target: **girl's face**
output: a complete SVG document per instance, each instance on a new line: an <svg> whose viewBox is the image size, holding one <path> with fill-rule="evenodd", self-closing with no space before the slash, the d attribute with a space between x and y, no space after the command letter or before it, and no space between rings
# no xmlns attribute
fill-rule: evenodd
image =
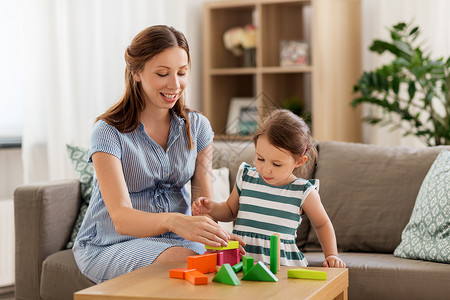
<svg viewBox="0 0 450 300"><path fill-rule="evenodd" d="M305 155L296 161L293 156L289 151L275 147L269 142L266 136L262 135L258 138L256 145L255 165L257 171L263 180L268 184L274 186L281 186L290 183L296 178L292 173L295 168L302 165L306 162Z"/></svg>
<svg viewBox="0 0 450 300"><path fill-rule="evenodd" d="M153 106L154 108L169 109L173 107L178 99L180 98L188 83L189 75L189 67L188 56L185 50L180 47L173 47L165 50L148 61L146 63L143 70L139 74L135 75L135 80L142 83L141 84L147 100L147 105Z"/></svg>

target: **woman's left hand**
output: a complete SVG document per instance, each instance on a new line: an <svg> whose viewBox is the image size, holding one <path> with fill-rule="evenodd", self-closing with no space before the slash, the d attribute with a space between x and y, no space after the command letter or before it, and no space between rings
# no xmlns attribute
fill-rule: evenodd
<svg viewBox="0 0 450 300"><path fill-rule="evenodd" d="M346 266L346 265L338 256L334 255L330 255L326 257L324 262L323 263L323 267L341 268L345 268Z"/></svg>

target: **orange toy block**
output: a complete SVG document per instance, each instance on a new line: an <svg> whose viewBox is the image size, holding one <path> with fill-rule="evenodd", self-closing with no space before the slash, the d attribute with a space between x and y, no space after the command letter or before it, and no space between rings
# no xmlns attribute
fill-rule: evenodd
<svg viewBox="0 0 450 300"><path fill-rule="evenodd" d="M204 274L200 272L197 270L188 270L184 272L185 274L185 279L187 280L195 285L200 285L207 284L208 282L208 277Z"/></svg>
<svg viewBox="0 0 450 300"><path fill-rule="evenodd" d="M215 272L215 268L217 264L217 253L205 253L205 254L193 256L189 256L187 259L187 269L195 269L205 274Z"/></svg>
<svg viewBox="0 0 450 300"><path fill-rule="evenodd" d="M175 268L177 269L173 269L169 270L169 277L172 278L184 279L185 277L185 271L189 270L186 268Z"/></svg>

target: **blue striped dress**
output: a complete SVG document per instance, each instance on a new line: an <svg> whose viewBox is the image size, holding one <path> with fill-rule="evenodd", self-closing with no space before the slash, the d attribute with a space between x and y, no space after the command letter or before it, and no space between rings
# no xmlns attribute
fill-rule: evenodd
<svg viewBox="0 0 450 300"><path fill-rule="evenodd" d="M197 154L211 143L214 134L206 117L193 111L188 114L191 122L191 134L194 146L193 150L189 150L185 120L172 112L169 137L166 151L148 136L142 123L131 133L121 133L114 127L100 120L94 126L91 138L91 147L89 155L90 163L93 152L105 152L113 155L120 159L133 208L152 213L165 212L175 212L191 215L191 202L184 186L193 176ZM150 264L165 250L174 246L180 246L191 249L197 253L201 254L205 252L204 245L184 239L172 232L167 232L157 236L141 238L117 234L102 197L95 174L94 175L94 187L89 206L73 247L75 259L82 273L91 280L98 283L115 277Z"/></svg>
<svg viewBox="0 0 450 300"><path fill-rule="evenodd" d="M261 261L267 264L270 264L270 236L275 233L280 234L280 264L287 266L308 266L307 260L299 250L296 244L296 233L302 219L300 212L303 204L309 193L314 189L318 189L319 180L307 180L299 178L286 185L280 186L272 186L266 183L259 175L256 169L245 163L242 163L238 171L236 179L236 185L239 195L239 209L233 233L238 235L243 239L246 244L245 249L248 255L252 256L257 261Z"/></svg>

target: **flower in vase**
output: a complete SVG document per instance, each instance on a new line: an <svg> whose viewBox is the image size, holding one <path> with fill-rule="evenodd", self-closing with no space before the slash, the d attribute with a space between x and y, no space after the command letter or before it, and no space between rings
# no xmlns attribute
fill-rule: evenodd
<svg viewBox="0 0 450 300"><path fill-rule="evenodd" d="M226 49L230 50L235 56L241 56L246 49L251 49L256 47L256 27L250 24L243 27L234 27L228 30L224 34L223 39Z"/></svg>

